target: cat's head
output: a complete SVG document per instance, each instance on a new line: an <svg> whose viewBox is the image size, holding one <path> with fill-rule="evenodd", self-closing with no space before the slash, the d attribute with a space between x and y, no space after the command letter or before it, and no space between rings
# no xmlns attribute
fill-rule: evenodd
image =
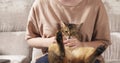
<svg viewBox="0 0 120 63"><path fill-rule="evenodd" d="M78 25L74 24L61 24L61 30L63 34L63 35L68 36L75 36L73 35L77 34L78 30Z"/></svg>

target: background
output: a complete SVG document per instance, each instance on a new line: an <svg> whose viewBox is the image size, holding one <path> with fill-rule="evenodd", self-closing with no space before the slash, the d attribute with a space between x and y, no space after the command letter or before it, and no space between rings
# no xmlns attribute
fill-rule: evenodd
<svg viewBox="0 0 120 63"><path fill-rule="evenodd" d="M25 36L25 31L27 20L28 15L32 4L34 1L35 0L0 0L0 63L6 62L7 63L30 63L31 59L32 61L32 63L34 63L34 62L36 58L41 56L43 54L37 54L42 52L39 51L41 50L35 49L33 49L28 46L27 43L24 38ZM119 43L120 39L120 0L103 0L104 4L106 8L107 13L108 13L110 24L111 37L112 45L107 49L103 55L105 59L106 63L120 63L120 41ZM33 61L32 59L33 57Z"/></svg>

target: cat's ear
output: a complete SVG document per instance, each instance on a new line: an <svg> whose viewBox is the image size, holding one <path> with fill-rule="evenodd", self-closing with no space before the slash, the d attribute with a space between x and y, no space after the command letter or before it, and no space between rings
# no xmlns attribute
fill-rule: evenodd
<svg viewBox="0 0 120 63"><path fill-rule="evenodd" d="M60 30L61 30L61 26L60 23L57 23L57 29Z"/></svg>
<svg viewBox="0 0 120 63"><path fill-rule="evenodd" d="M59 24L61 24L61 28L62 26L63 28L67 26L62 22Z"/></svg>

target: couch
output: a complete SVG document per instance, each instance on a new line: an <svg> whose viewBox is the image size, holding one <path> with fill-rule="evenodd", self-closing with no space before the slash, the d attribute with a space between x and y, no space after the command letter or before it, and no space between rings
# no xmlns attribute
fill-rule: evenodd
<svg viewBox="0 0 120 63"><path fill-rule="evenodd" d="M110 24L111 38L111 42L112 42L111 46L109 46L105 52L104 51L103 55L105 59L106 63L120 63L120 45L119 47L120 43L120 4L119 6L120 2L120 1L116 0L104 0L104 2L106 9L108 13Z"/></svg>
<svg viewBox="0 0 120 63"><path fill-rule="evenodd" d="M0 0L0 62L1 60L1 59L8 60L10 60L10 63L30 63L32 55L32 48L28 46L27 41L26 43L24 36L25 38L25 30L28 14L31 6L33 2L33 0Z"/></svg>
<svg viewBox="0 0 120 63"><path fill-rule="evenodd" d="M31 6L34 0L0 0L0 59L3 59L10 60L10 63L34 63L36 58L37 58L43 55L42 54L40 49L32 48L28 45L24 38L25 36L25 31L27 20L27 19L29 12ZM120 4L119 6L120 1L118 0L103 0L104 3L109 17L110 23L111 39L112 45L108 47L106 51L102 54L105 59L106 63L120 63L120 41L120 10ZM41 54L39 54L40 52Z"/></svg>

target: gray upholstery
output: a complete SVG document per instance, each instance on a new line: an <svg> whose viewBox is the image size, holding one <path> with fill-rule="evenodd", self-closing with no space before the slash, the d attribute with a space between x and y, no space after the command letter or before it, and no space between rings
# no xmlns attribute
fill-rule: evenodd
<svg viewBox="0 0 120 63"><path fill-rule="evenodd" d="M111 13L113 14L107 14L109 15L110 25L111 32L120 32L120 14L115 14Z"/></svg>
<svg viewBox="0 0 120 63"><path fill-rule="evenodd" d="M0 63L10 63L10 60L2 59L0 59Z"/></svg>
<svg viewBox="0 0 120 63"><path fill-rule="evenodd" d="M109 62L112 61L110 62L115 61L117 62L118 61L120 63L120 41L119 43L120 39L120 33L116 32L112 32L114 33L111 33L111 37L112 45L108 47L104 54L103 55L106 61L107 62Z"/></svg>
<svg viewBox="0 0 120 63"><path fill-rule="evenodd" d="M22 63L30 63L32 54L32 48L30 48L25 40L25 31L27 22L27 18L29 13L30 8L34 0L0 0L0 59L8 59L12 62L10 63L13 63L13 60L17 61L15 63L21 62ZM17 59L19 60L14 60Z"/></svg>
<svg viewBox="0 0 120 63"><path fill-rule="evenodd" d="M105 59L106 63L120 63L120 4L119 6L120 2L119 0L104 0L104 5L105 3L106 8L109 18L110 24L111 38L112 45L108 47L106 51L105 51L103 55Z"/></svg>
<svg viewBox="0 0 120 63"><path fill-rule="evenodd" d="M3 54L11 54L9 55L17 54L15 55L20 54L26 55L30 52L27 52L29 48L26 41L24 40L24 36L25 32L1 32L0 35L0 50L2 53ZM18 51L19 51L19 52L18 53ZM17 53L16 54L16 52L17 52Z"/></svg>

